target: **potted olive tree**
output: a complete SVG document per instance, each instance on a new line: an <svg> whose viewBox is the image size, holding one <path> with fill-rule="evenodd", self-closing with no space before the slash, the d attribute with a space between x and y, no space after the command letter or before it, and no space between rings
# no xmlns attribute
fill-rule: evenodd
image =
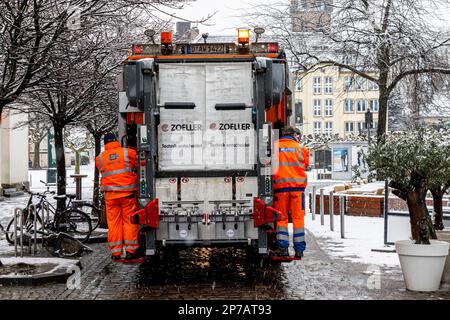
<svg viewBox="0 0 450 320"><path fill-rule="evenodd" d="M400 261L407 289L417 291L438 291L443 271L446 257L449 252L449 246L447 242L438 241L432 220L426 204L426 195L431 186L436 183L435 177L443 172L448 164L448 151L438 149L445 145L442 132L429 128L421 128L419 129L387 135L383 140L370 148L367 160L371 169L376 170L378 177L390 181L389 185L393 190L393 194L406 201L409 210L411 230L411 239L396 242L396 248ZM447 156L438 156L446 153Z"/></svg>

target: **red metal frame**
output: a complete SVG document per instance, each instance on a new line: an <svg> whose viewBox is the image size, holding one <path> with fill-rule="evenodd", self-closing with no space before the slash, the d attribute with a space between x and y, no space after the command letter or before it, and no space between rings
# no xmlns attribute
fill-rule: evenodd
<svg viewBox="0 0 450 320"><path fill-rule="evenodd" d="M254 226L256 227L260 227L268 223L276 222L278 218L282 213L272 207L268 206L265 202L260 199L255 197L254 200L253 212Z"/></svg>
<svg viewBox="0 0 450 320"><path fill-rule="evenodd" d="M134 213L130 216L130 220L132 224L137 224L146 226L155 229L159 228L159 200L155 199L149 203L146 207Z"/></svg>

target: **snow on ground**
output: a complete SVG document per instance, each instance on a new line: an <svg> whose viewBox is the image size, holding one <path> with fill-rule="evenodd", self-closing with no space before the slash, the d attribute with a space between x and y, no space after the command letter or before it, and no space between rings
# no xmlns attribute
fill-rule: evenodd
<svg viewBox="0 0 450 320"><path fill-rule="evenodd" d="M359 217L345 216L345 239L341 239L340 234L340 217L337 215L334 220L334 232L330 232L329 221L329 216L325 216L325 226L321 226L320 221L320 215L316 215L316 219L313 222L311 213L307 212L305 219L305 224L307 229L312 232L325 252L332 256L358 262L369 264L393 266L399 266L397 254L393 253L388 253L372 252L372 249L392 249L392 247L385 248L383 243L384 235L384 218ZM28 196L18 198L8 199L0 203L0 223L6 228L7 223L11 218L13 214L13 210L18 207L24 207L28 200ZM85 174L89 176L83 180L83 199L87 200L92 199L93 186L94 166L90 165L81 167L81 174ZM46 181L46 170L35 171L30 169L29 173L31 190L35 192L45 191L46 187L39 180ZM0 234L0 255L13 253L14 247L7 244L4 235ZM68 178L67 194L75 193L75 184L70 175L74 173L74 168L69 168L67 174ZM354 187L366 191L371 191L384 186L384 182L365 185ZM341 181L331 181L318 180L326 189L325 193L328 193L334 185L344 183ZM315 173L307 172L311 183L314 184ZM306 196L306 209L310 200ZM50 187L50 190L56 190L56 187Z"/></svg>
<svg viewBox="0 0 450 320"><path fill-rule="evenodd" d="M360 263L391 266L399 266L399 261L396 253L386 252L373 252L372 249L393 250L393 246L384 246L384 218L345 216L345 239L341 239L340 224L340 215L334 216L334 231L330 231L330 216L325 215L325 225L321 226L320 215L316 215L315 220L312 220L312 215L308 212L305 221L305 227L314 234L323 250L329 255Z"/></svg>
<svg viewBox="0 0 450 320"><path fill-rule="evenodd" d="M24 208L27 204L30 196L26 193L24 196L12 198L5 198L5 201L0 202L0 224L6 229L9 222L12 218L15 209L20 208ZM82 196L83 200L92 200L93 194L94 166L93 164L86 166L81 166L80 173L89 176L83 179L83 187ZM46 191L47 188L39 180L46 181L46 170L29 170L30 191L35 192L41 192ZM0 255L13 254L14 252L14 246L10 246L7 242L4 234L0 231ZM70 175L74 174L74 167L67 169L67 194L75 194L75 182L73 178L70 178ZM56 202L51 196L47 199L55 206ZM51 186L49 191L56 191L56 186Z"/></svg>

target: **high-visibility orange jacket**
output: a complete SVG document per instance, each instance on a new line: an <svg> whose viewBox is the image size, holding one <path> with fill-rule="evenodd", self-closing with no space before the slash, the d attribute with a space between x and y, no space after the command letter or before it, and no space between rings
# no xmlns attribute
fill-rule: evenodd
<svg viewBox="0 0 450 320"><path fill-rule="evenodd" d="M110 142L105 147L105 151L96 158L96 165L102 175L100 187L101 191L114 194L119 193L125 196L138 190L137 174L135 172L137 165L137 155L135 150L124 148L122 148L118 142Z"/></svg>
<svg viewBox="0 0 450 320"><path fill-rule="evenodd" d="M276 163L274 163L273 168L274 189L275 193L294 191L304 191L307 185L307 177L306 170L309 165L309 152L307 148L303 146L293 138L288 136L289 137L283 137L279 140L275 142L275 149Z"/></svg>

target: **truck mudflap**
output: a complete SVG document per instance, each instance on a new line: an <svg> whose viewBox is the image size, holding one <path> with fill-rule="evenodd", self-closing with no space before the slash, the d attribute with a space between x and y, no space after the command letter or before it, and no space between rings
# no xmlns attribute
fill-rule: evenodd
<svg viewBox="0 0 450 320"><path fill-rule="evenodd" d="M146 207L134 213L130 216L130 220L132 224L140 225L148 227L154 229L159 229L159 201L160 200L156 199L148 203Z"/></svg>
<svg viewBox="0 0 450 320"><path fill-rule="evenodd" d="M278 219L282 214L281 212L269 206L262 200L256 197L254 199L253 214L254 226L257 228L261 227L270 223L276 222Z"/></svg>

